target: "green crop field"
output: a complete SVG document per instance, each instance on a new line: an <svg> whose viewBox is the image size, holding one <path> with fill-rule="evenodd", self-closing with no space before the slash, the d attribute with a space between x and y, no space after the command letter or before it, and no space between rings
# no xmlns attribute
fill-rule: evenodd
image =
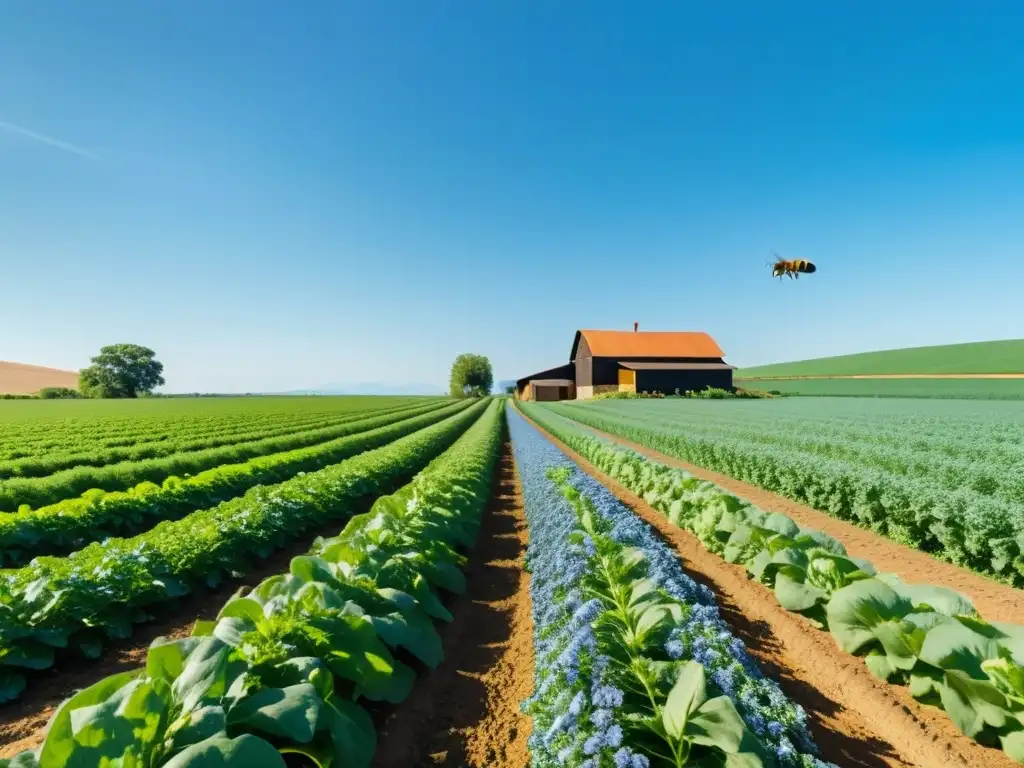
<svg viewBox="0 0 1024 768"><path fill-rule="evenodd" d="M958 564L1024 586L1024 403L941 400L883 400L828 398L781 399L709 402L680 400L558 403L543 406L579 422L622 436L695 464L797 500L834 516L867 526L893 539L942 556Z"/></svg>
<svg viewBox="0 0 1024 768"><path fill-rule="evenodd" d="M838 768L846 749L824 740L819 748L810 728L824 688L868 727L877 720L875 704L856 693L881 682L909 686L910 696L943 709L963 734L957 749L975 749L970 764L988 764L996 749L1024 763L1016 738L1024 736L1017 686L1024 679L1024 402L841 398L684 399L513 404L504 397L288 397L0 402L0 768L146 764L155 768L417 765L450 748L463 765L494 765L491 755L507 748L507 768L743 764L762 768ZM959 566L927 584L850 556L839 536L803 527L778 510L761 509L657 457L647 459L588 426L712 469L873 530L872 553L903 563L911 546ZM752 611L782 643L794 629L792 613L802 613L836 641L786 652L762 670L743 618ZM682 545L654 529L676 525L726 569L739 565L759 584L739 581L721 613L714 589L718 565L674 550ZM964 578L991 577L1000 617L982 613L960 589ZM829 670L845 665L861 678L836 692ZM644 501L627 505L605 478L611 477ZM467 733L453 733L449 712L465 712ZM914 751L932 749L934 733L922 732ZM578 462L549 436L557 437L594 465ZM963 665L975 671L968 687L959 686ZM983 706L992 722L978 723L971 708Z"/></svg>
<svg viewBox="0 0 1024 768"><path fill-rule="evenodd" d="M839 397L929 398L950 399L1015 400L1024 399L1024 379L1002 379L980 378L967 379L935 378L924 379L838 378L796 379L736 380L736 386L750 390L773 391L788 395Z"/></svg>
<svg viewBox="0 0 1024 768"><path fill-rule="evenodd" d="M735 374L736 379L774 377L874 375L885 374L961 374L1024 373L1024 339L1004 340L886 350L751 367L737 370Z"/></svg>

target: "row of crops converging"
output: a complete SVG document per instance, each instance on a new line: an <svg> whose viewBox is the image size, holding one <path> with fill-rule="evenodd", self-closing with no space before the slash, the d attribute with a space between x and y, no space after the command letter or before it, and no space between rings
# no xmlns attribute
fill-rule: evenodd
<svg viewBox="0 0 1024 768"><path fill-rule="evenodd" d="M529 541L522 566L528 573L533 663L530 695L516 704L529 719L529 766L591 768L827 766L803 705L761 666L732 628L713 590L691 578L673 547L618 497L503 400L406 404L377 418L386 422L308 446L259 455L140 489L97 491L112 511L51 516L75 529L63 538L36 508L19 511L26 545L46 553L12 569L0 589L0 678L8 700L21 696L34 684L32 675L73 654L94 656L163 606L242 574L289 542L302 542L303 552L225 601L214 618L195 622L187 635L154 640L139 667L98 680L67 697L53 713L38 744L0 760L0 766L346 766L376 768L381 722L408 701L427 673L452 662L441 628L459 620L457 598L475 587L466 577L493 491L506 430L510 437ZM600 437L557 407L521 404L527 417L725 561L742 566L752 580L771 588L779 605L831 636L842 652L861 657L872 675L943 711L962 733L1024 763L1024 628L985 621L964 596L939 587L908 583L847 555L841 541L755 507L713 485ZM136 535L101 539L115 519ZM17 547L4 543L4 555L20 564ZM187 500L168 506L178 487Z"/></svg>

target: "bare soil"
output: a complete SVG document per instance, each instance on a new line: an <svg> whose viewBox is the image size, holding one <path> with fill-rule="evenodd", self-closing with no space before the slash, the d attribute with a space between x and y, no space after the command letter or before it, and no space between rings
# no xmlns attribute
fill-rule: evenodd
<svg viewBox="0 0 1024 768"><path fill-rule="evenodd" d="M529 758L526 743L532 723L519 706L533 691L532 616L528 573L522 568L528 539L521 490L510 447L506 441L500 459L500 468L467 574L470 589L448 605L456 620L440 628L447 661L422 675L408 701L392 709L373 708L380 723L375 768L408 768L412 766L443 766L447 768L526 768ZM338 520L268 558L244 577L183 599L176 608L160 607L167 617L136 627L132 638L110 646L100 660L73 659L33 676L22 699L0 707L0 759L40 745L56 707L75 692L107 676L142 666L152 641L161 636L175 639L189 635L197 620L213 620L229 597L241 587L251 588L270 575L286 570L292 557L306 552L315 535L334 535L344 522Z"/></svg>
<svg viewBox="0 0 1024 768"><path fill-rule="evenodd" d="M652 508L552 436L547 436L568 456L605 485L637 515L651 525L676 552L685 571L698 582L706 584L715 592L723 617L768 674L778 681L790 699L802 705L808 714L809 727L823 758L843 767L871 768L915 766L921 768L1008 768L1017 765L1000 750L983 747L959 732L942 710L921 705L903 687L891 686L873 677L860 659L841 652L828 632L817 629L800 615L784 611L768 588L750 580L742 566L733 565L708 552L693 535L673 525ZM933 573L930 583L938 583Z"/></svg>
<svg viewBox="0 0 1024 768"><path fill-rule="evenodd" d="M78 383L78 372L40 366L4 361L0 361L0 393L7 394L33 394L46 387L61 387L76 388Z"/></svg>
<svg viewBox="0 0 1024 768"><path fill-rule="evenodd" d="M292 558L306 553L317 535L334 536L346 521L337 520L305 536L261 561L242 577L224 582L215 589L205 589L182 598L177 604L156 606L153 610L163 615L155 621L137 625L130 638L108 645L100 659L69 658L48 669L31 675L25 692L19 700L0 706L0 759L37 746L42 742L50 719L61 703L76 692L106 677L144 665L149 647L157 637L176 639L190 635L197 620L212 620L235 592L241 588L252 589L264 579L287 570ZM355 510L361 511L370 503L364 500Z"/></svg>
<svg viewBox="0 0 1024 768"><path fill-rule="evenodd" d="M664 464L682 469L696 476L709 481L764 510L786 514L799 524L824 532L841 541L851 556L866 559L880 571L894 573L909 583L926 583L950 588L969 597L981 615L991 621L1024 624L1024 591L974 572L938 559L919 550L897 543L874 532L835 518L807 506L741 481L685 462L615 435L586 427L593 432Z"/></svg>
<svg viewBox="0 0 1024 768"><path fill-rule="evenodd" d="M525 768L529 761L527 743L532 721L520 710L520 703L531 695L533 687L532 617L528 573L522 568L528 539L521 491L509 443L504 444L494 495L485 516L467 574L469 589L448 606L455 620L441 629L446 659L439 667L420 676L410 698L395 708L378 728L378 746L373 768Z"/></svg>

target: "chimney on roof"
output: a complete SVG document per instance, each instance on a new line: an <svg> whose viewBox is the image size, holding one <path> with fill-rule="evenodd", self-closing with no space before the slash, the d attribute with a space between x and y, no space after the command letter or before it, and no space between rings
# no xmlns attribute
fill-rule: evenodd
<svg viewBox="0 0 1024 768"><path fill-rule="evenodd" d="M634 332L637 332L638 330L638 322L634 322L633 324L634 328Z"/></svg>

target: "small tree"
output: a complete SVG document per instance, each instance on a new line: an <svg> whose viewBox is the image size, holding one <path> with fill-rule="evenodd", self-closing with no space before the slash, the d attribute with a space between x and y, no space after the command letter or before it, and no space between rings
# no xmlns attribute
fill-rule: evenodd
<svg viewBox="0 0 1024 768"><path fill-rule="evenodd" d="M491 365L487 357L468 353L458 355L451 368L450 393L452 397L482 397L490 394L493 384L493 375Z"/></svg>
<svg viewBox="0 0 1024 768"><path fill-rule="evenodd" d="M139 345L123 343L101 347L100 354L90 359L92 365L80 371L79 388L88 397L111 398L135 398L142 394L148 394L156 387L166 383L162 376L163 364L155 359L153 350Z"/></svg>

